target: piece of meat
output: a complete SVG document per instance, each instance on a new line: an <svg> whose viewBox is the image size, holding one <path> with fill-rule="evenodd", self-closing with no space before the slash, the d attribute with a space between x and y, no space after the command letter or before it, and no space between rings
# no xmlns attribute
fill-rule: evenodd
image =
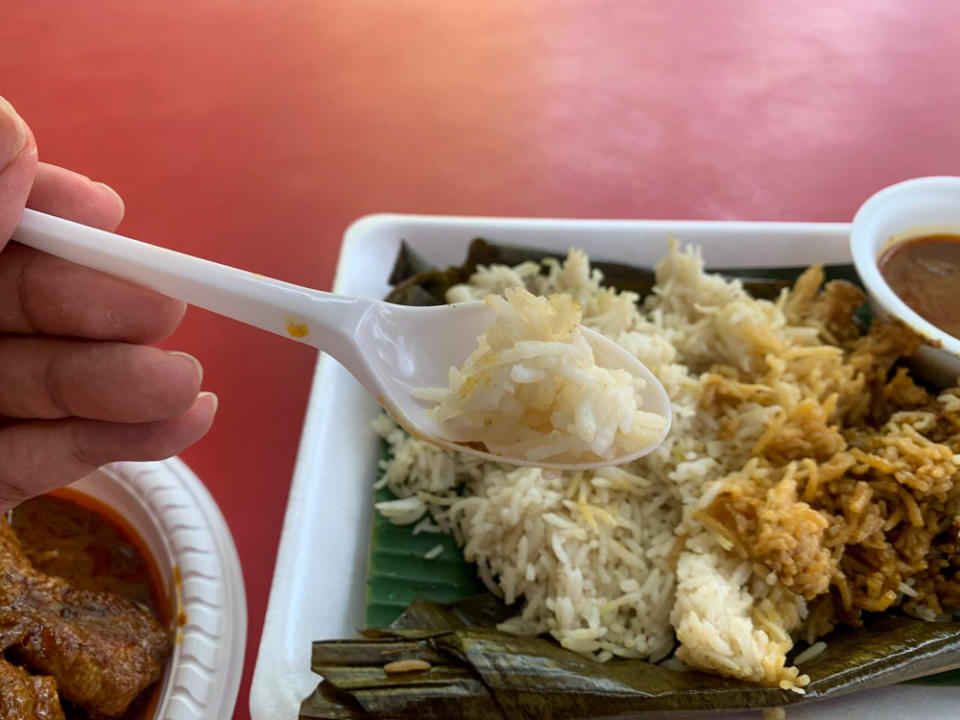
<svg viewBox="0 0 960 720"><path fill-rule="evenodd" d="M58 697L56 681L50 676L32 676L24 670L0 658L0 717L4 720L66 720Z"/></svg>
<svg viewBox="0 0 960 720"><path fill-rule="evenodd" d="M824 275L822 266L816 265L810 267L799 277L787 298L783 309L790 324L816 327L823 341L848 349L851 343L861 336L861 331L855 320L855 312L866 300L866 295L862 289L851 283L843 280L834 280L823 285Z"/></svg>
<svg viewBox="0 0 960 720"><path fill-rule="evenodd" d="M63 697L91 711L110 717L122 713L144 689L161 677L171 645L170 637L149 612L124 599L110 595L76 589L63 579L43 574L33 567L23 553L16 536L6 521L0 518L0 650L10 649L27 668L54 677Z"/></svg>

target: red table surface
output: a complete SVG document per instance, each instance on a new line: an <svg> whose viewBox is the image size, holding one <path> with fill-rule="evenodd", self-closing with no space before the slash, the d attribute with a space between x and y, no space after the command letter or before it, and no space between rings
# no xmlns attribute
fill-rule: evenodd
<svg viewBox="0 0 960 720"><path fill-rule="evenodd" d="M121 233L323 290L331 284L343 229L355 218L375 211L579 217L845 221L875 189L910 176L960 173L960 4L950 1L808 3L735 0L704 2L538 2L338 0L98 0L6 0L0 13L0 92L15 104L36 132L42 157L116 186L127 202ZM315 357L311 349L193 309L169 345L197 354L206 367L205 387L220 395L220 413L211 434L183 456L214 494L232 530L244 568L250 619L245 670L235 717L247 719L249 689Z"/></svg>

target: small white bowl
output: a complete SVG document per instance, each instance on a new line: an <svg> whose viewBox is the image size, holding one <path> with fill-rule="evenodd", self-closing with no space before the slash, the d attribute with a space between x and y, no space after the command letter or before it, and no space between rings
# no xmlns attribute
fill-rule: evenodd
<svg viewBox="0 0 960 720"><path fill-rule="evenodd" d="M160 694L152 720L226 720L232 716L242 672L247 618L243 578L235 546L226 522L205 486L178 457L159 462L137 463L112 463L69 486L111 507L125 519L145 543L161 572L162 596L177 598L175 611L181 611L185 619L161 683Z"/></svg>
<svg viewBox="0 0 960 720"><path fill-rule="evenodd" d="M894 293L879 272L877 260L893 244L924 235L943 234L960 235L960 177L941 176L913 179L890 186L876 193L863 204L854 218L850 235L850 247L855 267L868 293L871 308L876 315L897 317L921 335L927 341L913 358L913 369L918 375L939 386L952 386L960 375L960 340L941 330L915 312Z"/></svg>

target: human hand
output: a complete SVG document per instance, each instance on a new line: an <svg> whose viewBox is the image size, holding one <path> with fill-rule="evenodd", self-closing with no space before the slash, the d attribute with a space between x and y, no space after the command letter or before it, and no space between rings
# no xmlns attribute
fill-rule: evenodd
<svg viewBox="0 0 960 720"><path fill-rule="evenodd" d="M168 352L146 345L166 338L176 329L186 309L184 304L114 278L15 243L7 243L25 206L112 232L125 212L120 197L110 188L62 168L38 162L36 145L30 130L9 104L0 96L0 375L0 513L25 499L67 484L107 463L122 460L154 460L172 456L200 439L211 425L217 406L216 395L200 392L202 369L197 360L185 354Z"/></svg>

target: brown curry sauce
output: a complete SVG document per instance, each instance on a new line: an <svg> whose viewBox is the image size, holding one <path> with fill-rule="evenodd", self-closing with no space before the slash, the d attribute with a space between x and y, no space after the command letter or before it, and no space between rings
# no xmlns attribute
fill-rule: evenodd
<svg viewBox="0 0 960 720"><path fill-rule="evenodd" d="M36 568L47 574L62 577L79 589L111 593L147 607L162 625L169 627L173 624L172 600L164 596L162 576L146 544L120 515L110 507L82 493L68 489L62 489L50 494L34 498L19 505L12 513L11 525L18 537L24 552ZM154 716L162 683L158 683L145 691L118 720L150 720ZM63 707L68 720L85 720L89 715L64 700Z"/></svg>
<svg viewBox="0 0 960 720"><path fill-rule="evenodd" d="M901 242L893 245L882 254L878 261L878 267L882 276L896 295L914 311L929 322L950 335L960 338L960 236L950 235L931 235Z"/></svg>

